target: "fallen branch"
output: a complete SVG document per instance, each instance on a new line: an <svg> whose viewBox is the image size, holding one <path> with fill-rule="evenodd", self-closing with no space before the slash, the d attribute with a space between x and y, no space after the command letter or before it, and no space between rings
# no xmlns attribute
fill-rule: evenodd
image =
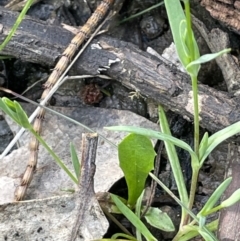
<svg viewBox="0 0 240 241"><path fill-rule="evenodd" d="M114 79L129 88L139 92L146 97L150 97L173 111L191 119L193 115L192 102L192 94L191 87L188 76L178 71L174 66L147 53L140 50L132 44L108 37L104 36L100 36L89 46L74 66L74 71L83 74L98 74L100 71L107 74ZM20 28L2 53L10 55L28 61L53 66L56 60L60 55L71 39L73 34L60 27L49 25L42 21L32 19L28 17L23 21ZM209 130L214 132L240 120L240 110L238 98L232 98L228 94L200 84L199 87L199 94L201 125ZM2 41L7 35L18 14L0 8L1 20L1 26L0 41Z"/></svg>

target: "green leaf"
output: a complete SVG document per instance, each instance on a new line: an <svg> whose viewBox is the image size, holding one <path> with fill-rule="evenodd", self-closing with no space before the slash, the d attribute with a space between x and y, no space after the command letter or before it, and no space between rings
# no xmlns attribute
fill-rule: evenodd
<svg viewBox="0 0 240 241"><path fill-rule="evenodd" d="M136 134L130 134L124 138L118 146L118 151L120 166L124 173L128 188L128 205L134 206L138 198L142 192L145 186L145 182L149 172L154 168L154 158L156 154L150 139L144 136Z"/></svg>
<svg viewBox="0 0 240 241"><path fill-rule="evenodd" d="M157 241L157 240L150 232L140 219L125 205L120 200L116 195L111 194L111 197L112 199L115 203L118 208L122 213L142 234L146 239L148 241Z"/></svg>
<svg viewBox="0 0 240 241"><path fill-rule="evenodd" d="M235 203L240 201L240 189L237 189L229 198L223 201L220 205L223 209L224 208L234 205Z"/></svg>
<svg viewBox="0 0 240 241"><path fill-rule="evenodd" d="M182 171L178 157L175 147L172 143L168 141L164 141L164 142L169 160L171 165L175 180L177 185L180 198L181 201L186 205L188 205L188 196ZM171 135L171 133L166 116L164 111L163 109L160 105L158 106L159 118L160 128L164 134ZM185 214L186 210L182 209ZM198 161L196 161L196 162L198 166Z"/></svg>
<svg viewBox="0 0 240 241"><path fill-rule="evenodd" d="M0 51L2 51L10 40L14 34L26 14L26 13L32 4L33 2L33 0L28 0L24 5L24 6L21 12L18 16L18 17L15 22L13 26L7 36L4 40L2 44L1 42L0 48Z"/></svg>
<svg viewBox="0 0 240 241"><path fill-rule="evenodd" d="M168 215L167 213L163 212L158 208L156 208L150 207L144 217L146 218L147 222L153 226L154 227L164 231L169 232L175 231L175 228L173 223L171 219Z"/></svg>
<svg viewBox="0 0 240 241"><path fill-rule="evenodd" d="M231 182L232 178L230 177L225 180L220 185L213 193L208 200L204 206L198 214L197 216L204 216L208 215L209 210L211 210L219 199L223 193L229 185Z"/></svg>
<svg viewBox="0 0 240 241"><path fill-rule="evenodd" d="M15 108L12 101L5 97L1 98L0 99L0 109L2 109L2 111L3 111L18 124L19 124L18 122L18 118L16 113Z"/></svg>
<svg viewBox="0 0 240 241"><path fill-rule="evenodd" d="M28 119L28 117L26 113L22 108L20 104L16 101L14 101L14 103L16 111L18 118L18 120L20 124L20 126L24 128L29 130L32 129L32 125L30 123Z"/></svg>
<svg viewBox="0 0 240 241"><path fill-rule="evenodd" d="M16 111L15 105L14 102L6 97L3 97L2 99L5 104L11 111L15 113Z"/></svg>
<svg viewBox="0 0 240 241"><path fill-rule="evenodd" d="M199 227L197 226L187 225L185 226L184 227L185 232L184 236L183 236L178 239L178 241L185 241L192 240L194 237L199 236L199 231L198 233ZM206 228L207 232L208 230L211 231L216 231L218 227L218 219L213 221L212 222L207 224L205 228ZM218 240L216 239L212 239L212 241L214 240Z"/></svg>
<svg viewBox="0 0 240 241"><path fill-rule="evenodd" d="M184 51L185 55L185 58L189 59L188 60L189 63L191 57L189 51L188 47L187 46L185 41L186 41L187 30L186 25L186 19L185 19L181 21L179 25L179 32L181 40L182 47Z"/></svg>
<svg viewBox="0 0 240 241"><path fill-rule="evenodd" d="M193 158L197 158L196 154L195 153L189 145L183 141L180 140L170 135L165 134L149 129L139 127L131 126L113 126L111 127L103 127L106 129L116 131L121 131L133 133L146 136L148 137L157 139L165 141L169 141L173 143L174 145L178 146L183 149L189 152L190 154Z"/></svg>
<svg viewBox="0 0 240 241"><path fill-rule="evenodd" d="M201 65L196 63L197 64L195 64L191 66L186 66L186 70L190 76L194 76L197 77L198 75L198 73L200 69ZM194 46L193 52L194 50L194 59L198 59L200 56L199 49L194 35L192 31L191 35L192 33L193 48ZM193 61L190 63L191 64Z"/></svg>
<svg viewBox="0 0 240 241"><path fill-rule="evenodd" d="M182 45L182 40L183 42L182 36L184 36L185 30L184 26L180 26L180 25L186 18L180 2L181 1L171 0L164 0L169 22L171 29L174 41L179 58L183 66L186 67L189 63L189 59L185 52L186 48L185 50Z"/></svg>
<svg viewBox="0 0 240 241"><path fill-rule="evenodd" d="M4 97L0 99L0 109L1 109L11 118L19 125L24 128L30 130L32 127L28 120L27 114L25 112L22 108L20 104L16 101L12 101L9 99L5 97Z"/></svg>
<svg viewBox="0 0 240 241"><path fill-rule="evenodd" d="M71 158L75 173L78 180L79 180L80 176L80 164L75 148L72 142L70 144L70 148Z"/></svg>
<svg viewBox="0 0 240 241"><path fill-rule="evenodd" d="M186 66L186 69L189 70L189 68L195 65L200 65L204 63L208 62L224 54L225 53L227 53L231 51L230 47L229 49L225 49L221 51L220 51L217 53L206 54L200 57L194 61L193 61Z"/></svg>
<svg viewBox="0 0 240 241"><path fill-rule="evenodd" d="M208 144L208 136L209 138L208 132L205 132L205 133L200 143L199 148L199 159L201 160L206 151Z"/></svg>
<svg viewBox="0 0 240 241"><path fill-rule="evenodd" d="M200 166L201 164L201 167L205 160L215 147L221 143L225 140L234 135L240 132L240 121L239 121L217 132L208 138L208 145L206 150L203 156L200 160Z"/></svg>
<svg viewBox="0 0 240 241"><path fill-rule="evenodd" d="M143 191L137 200L135 207L135 213L138 218L141 218L141 214L142 202L144 196L145 190L143 190ZM138 241L142 241L142 237L141 233L137 228L136 231L136 237Z"/></svg>
<svg viewBox="0 0 240 241"><path fill-rule="evenodd" d="M112 235L111 239L102 239L97 241L111 241L109 240L114 241L118 241L116 240L123 241L129 240L132 241L130 240L135 241L140 241L138 240L134 237L126 234L124 233L117 233L113 235ZM124 239L119 239L119 237L124 237ZM98 240L93 240L96 241Z"/></svg>
<svg viewBox="0 0 240 241"><path fill-rule="evenodd" d="M199 229L198 231L200 235L204 238L205 241L215 241L213 240L217 241L217 239L213 233L209 231L207 232L203 231L205 230Z"/></svg>

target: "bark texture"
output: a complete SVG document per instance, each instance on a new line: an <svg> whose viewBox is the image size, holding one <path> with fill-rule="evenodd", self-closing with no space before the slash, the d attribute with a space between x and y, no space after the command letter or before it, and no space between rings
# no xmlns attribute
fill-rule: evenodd
<svg viewBox="0 0 240 241"><path fill-rule="evenodd" d="M132 44L118 40L108 36L100 36L94 40L75 64L74 69L79 74L90 74L94 75L100 72L108 75L130 89L141 92L143 96L150 97L168 108L192 120L193 114L192 93L189 76L180 72L171 64L165 60L157 58L148 53L142 51ZM45 22L36 20L26 17L15 35L2 53L10 55L31 62L43 64L53 67L55 62L73 37L72 33L60 27L49 25ZM205 85L199 84L199 96L201 125L211 131L214 132L240 120L240 112L239 99L236 97L232 97L227 93L218 91ZM0 21L1 25L0 42L7 36L16 18L17 14L0 8Z"/></svg>

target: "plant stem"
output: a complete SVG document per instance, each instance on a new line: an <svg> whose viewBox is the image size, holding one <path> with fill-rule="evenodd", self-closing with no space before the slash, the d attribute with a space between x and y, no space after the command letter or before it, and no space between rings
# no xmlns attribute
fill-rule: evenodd
<svg viewBox="0 0 240 241"><path fill-rule="evenodd" d="M30 129L31 132L38 140L43 146L50 154L54 159L57 164L61 167L72 180L74 183L78 184L78 180L71 172L58 156L56 155L46 143L33 129Z"/></svg>
<svg viewBox="0 0 240 241"><path fill-rule="evenodd" d="M197 76L191 74L192 86L193 93L194 107L194 150L197 156L198 158L199 156L199 118L198 99L198 93ZM195 55L194 42L192 28L191 24L191 20L190 5L189 0L185 0L184 3L186 17L187 29L187 42L189 50L191 61L193 61L198 57L196 56Z"/></svg>
<svg viewBox="0 0 240 241"><path fill-rule="evenodd" d="M193 99L194 103L194 136L194 150L197 156L198 158L199 156L199 114L198 97L198 90L197 77L195 76L191 76L192 82Z"/></svg>
<svg viewBox="0 0 240 241"><path fill-rule="evenodd" d="M189 199L188 207L191 211L194 202L196 189L197 187L198 176L199 172L199 168L195 169L193 169L192 179L191 182L191 186L190 190Z"/></svg>

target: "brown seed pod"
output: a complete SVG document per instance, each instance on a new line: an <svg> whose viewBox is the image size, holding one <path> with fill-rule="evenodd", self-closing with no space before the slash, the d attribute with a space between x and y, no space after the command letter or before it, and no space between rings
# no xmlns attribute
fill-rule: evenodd
<svg viewBox="0 0 240 241"><path fill-rule="evenodd" d="M93 83L90 84L85 86L84 86L82 90L80 95L84 102L84 103L89 104L96 104L100 102L103 97L103 95L98 85Z"/></svg>

